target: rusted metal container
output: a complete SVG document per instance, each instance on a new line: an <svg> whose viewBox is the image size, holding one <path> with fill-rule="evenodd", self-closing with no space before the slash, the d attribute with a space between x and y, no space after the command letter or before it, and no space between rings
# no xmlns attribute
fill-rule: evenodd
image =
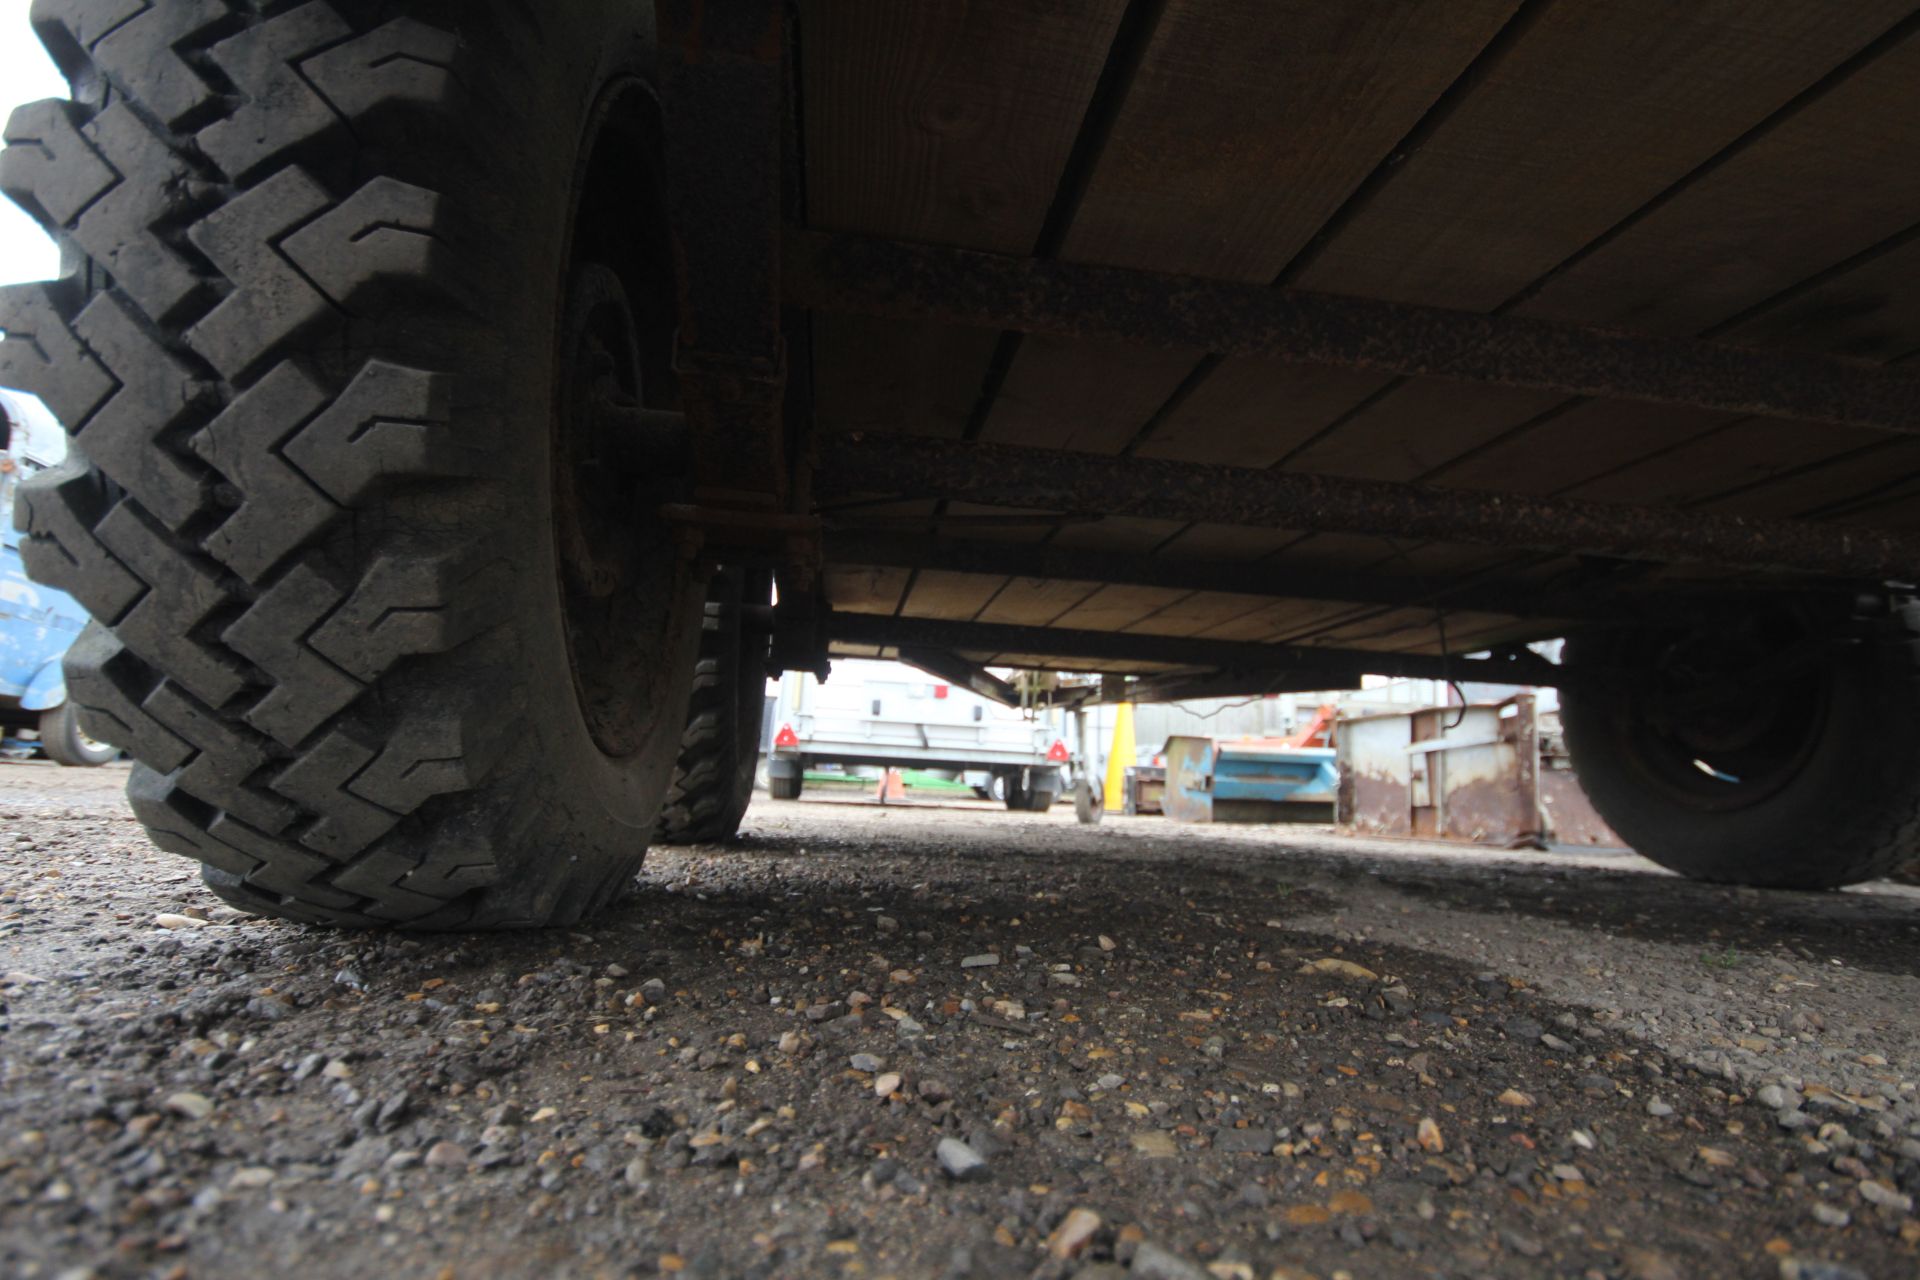
<svg viewBox="0 0 1920 1280"><path fill-rule="evenodd" d="M1163 765L1129 767L1124 771L1125 789L1122 812L1129 816L1162 814L1166 781L1166 770Z"/></svg>
<svg viewBox="0 0 1920 1280"><path fill-rule="evenodd" d="M1342 720L1337 735L1340 772L1337 823L1355 834L1433 838L1499 846L1569 844L1618 846L1619 840L1592 809L1570 771L1543 765L1540 728L1533 694L1520 694L1500 702L1436 708Z"/></svg>

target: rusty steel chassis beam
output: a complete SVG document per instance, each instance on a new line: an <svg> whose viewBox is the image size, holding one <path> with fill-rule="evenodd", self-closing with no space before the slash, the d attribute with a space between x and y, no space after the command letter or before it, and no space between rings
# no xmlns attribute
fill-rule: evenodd
<svg viewBox="0 0 1920 1280"><path fill-rule="evenodd" d="M1509 648L1482 659L1215 640L1125 632L1107 632L835 612L827 620L828 636L838 642L944 654L1037 655L1067 660L1151 662L1196 669L1224 689L1230 679L1249 691L1280 692L1348 687L1363 674L1518 685L1558 686L1568 683L1568 670L1523 648Z"/></svg>
<svg viewBox="0 0 1920 1280"><path fill-rule="evenodd" d="M1666 563L1797 572L1860 582L1911 582L1920 564L1920 535L1786 520L1771 521L1676 510L1609 505L1524 495L1457 490L1153 459L1107 457L1052 450L955 442L907 436L847 434L819 439L816 495L829 502L881 494L902 497L962 496L976 504L1277 529L1423 539L1519 550L1573 553Z"/></svg>
<svg viewBox="0 0 1920 1280"><path fill-rule="evenodd" d="M1057 263L788 229L784 274L787 302L822 309L1367 369L1382 372L1789 417L1910 434L1920 432L1920 380L1911 373L1835 358L1630 335L1592 328L1101 267ZM819 442L820 497L884 494L965 498L983 504L1444 541L1728 568L1796 571L1855 581L1909 581L1920 568L1920 538L1874 530L1173 462L901 438L834 437Z"/></svg>
<svg viewBox="0 0 1920 1280"><path fill-rule="evenodd" d="M970 326L1295 362L1330 364L1395 375L1444 378L1578 395L1684 405L1731 413L1777 416L1908 434L1920 433L1920 376L1904 370L1789 350L1748 348L1697 340L1657 338L1591 327L1124 269L1021 258L788 228L784 264L784 297L792 305L900 319L932 319Z"/></svg>

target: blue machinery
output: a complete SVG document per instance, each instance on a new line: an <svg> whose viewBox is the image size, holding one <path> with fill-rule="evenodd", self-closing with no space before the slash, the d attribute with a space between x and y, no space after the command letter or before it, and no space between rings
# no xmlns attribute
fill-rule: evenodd
<svg viewBox="0 0 1920 1280"><path fill-rule="evenodd" d="M1164 809L1167 815L1182 822L1226 822L1331 821L1338 780L1335 749L1293 746L1270 740L1220 741L1200 736L1173 736L1165 744L1166 774Z"/></svg>

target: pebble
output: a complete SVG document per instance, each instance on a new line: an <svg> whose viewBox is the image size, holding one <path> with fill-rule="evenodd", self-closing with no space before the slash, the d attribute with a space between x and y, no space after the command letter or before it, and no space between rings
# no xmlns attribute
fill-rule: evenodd
<svg viewBox="0 0 1920 1280"><path fill-rule="evenodd" d="M1170 1133L1160 1130L1149 1130L1131 1135L1131 1146L1136 1153L1148 1159L1172 1158L1178 1155L1178 1145Z"/></svg>
<svg viewBox="0 0 1920 1280"><path fill-rule="evenodd" d="M213 1103L203 1095L193 1092L184 1091L171 1094L164 1100L166 1109L185 1118L198 1121L206 1119L214 1110Z"/></svg>
<svg viewBox="0 0 1920 1280"><path fill-rule="evenodd" d="M1646 1111L1648 1115L1657 1118L1665 1118L1674 1115L1674 1108L1663 1100L1658 1098L1652 1098L1646 1105Z"/></svg>
<svg viewBox="0 0 1920 1280"><path fill-rule="evenodd" d="M1809 1213L1820 1224L1833 1228L1845 1228L1851 1221L1851 1216L1849 1212L1839 1207L1823 1202L1814 1202Z"/></svg>
<svg viewBox="0 0 1920 1280"><path fill-rule="evenodd" d="M1852 1267L1839 1263L1814 1259L1789 1258L1780 1259L1779 1268L1780 1280L1868 1280L1866 1274Z"/></svg>
<svg viewBox="0 0 1920 1280"><path fill-rule="evenodd" d="M961 962L961 968L966 969L998 966L1000 962L1000 956L995 953L982 953L964 957Z"/></svg>
<svg viewBox="0 0 1920 1280"><path fill-rule="evenodd" d="M1046 1247L1049 1256L1056 1259L1069 1259L1084 1250L1103 1223L1098 1214L1083 1207L1076 1207L1066 1214L1048 1237Z"/></svg>
<svg viewBox="0 0 1920 1280"><path fill-rule="evenodd" d="M161 928L171 930L197 930L207 927L208 921L189 916L171 913L162 913L155 916L154 924Z"/></svg>
<svg viewBox="0 0 1920 1280"><path fill-rule="evenodd" d="M1683 1280L1683 1274L1677 1264L1665 1254L1653 1249L1641 1248L1629 1248L1623 1255L1626 1276L1631 1280Z"/></svg>
<svg viewBox="0 0 1920 1280"><path fill-rule="evenodd" d="M894 1094L901 1088L902 1078L898 1072L886 1072L877 1076L873 1082L873 1089L877 1097L884 1099Z"/></svg>
<svg viewBox="0 0 1920 1280"><path fill-rule="evenodd" d="M1208 1274L1191 1262L1149 1241L1142 1241L1135 1250L1129 1275L1147 1280L1209 1280Z"/></svg>
<svg viewBox="0 0 1920 1280"><path fill-rule="evenodd" d="M954 1181L973 1181L985 1179L990 1173L987 1161L969 1144L958 1139L949 1137L941 1139L936 1148L936 1157L944 1172Z"/></svg>
<svg viewBox="0 0 1920 1280"><path fill-rule="evenodd" d="M1904 1213L1912 1213L1914 1205L1912 1197L1876 1180L1866 1179L1859 1182L1858 1189L1862 1199L1881 1207Z"/></svg>
<svg viewBox="0 0 1920 1280"><path fill-rule="evenodd" d="M428 1147L424 1157L424 1164L430 1167L441 1168L464 1168L468 1159L468 1154L465 1148L459 1144L448 1140L441 1140Z"/></svg>
<svg viewBox="0 0 1920 1280"><path fill-rule="evenodd" d="M1779 1084L1767 1084L1755 1092L1754 1099L1757 1104L1770 1110L1798 1109L1799 1100Z"/></svg>
<svg viewBox="0 0 1920 1280"><path fill-rule="evenodd" d="M1257 1129L1222 1129L1215 1132L1213 1143L1214 1150L1224 1154L1243 1154L1266 1155L1271 1153L1275 1144L1275 1137L1272 1131Z"/></svg>
<svg viewBox="0 0 1920 1280"><path fill-rule="evenodd" d="M1418 1123L1417 1130L1417 1143L1426 1152L1437 1154L1445 1150L1445 1141L1437 1122L1430 1117L1422 1117Z"/></svg>
<svg viewBox="0 0 1920 1280"><path fill-rule="evenodd" d="M882 1071L885 1065L884 1061L872 1054L863 1052L850 1055L849 1064L853 1070L865 1073L876 1073Z"/></svg>

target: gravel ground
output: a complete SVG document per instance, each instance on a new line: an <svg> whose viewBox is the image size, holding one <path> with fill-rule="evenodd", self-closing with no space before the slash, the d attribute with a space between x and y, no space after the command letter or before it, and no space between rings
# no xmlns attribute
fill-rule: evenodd
<svg viewBox="0 0 1920 1280"><path fill-rule="evenodd" d="M784 1276L1248 1278L1458 1276L1897 1278L1920 1273L1920 891L1891 885L1832 895L1760 894L1685 884L1627 857L1498 854L1345 839L1313 828L1183 828L1152 818L1076 827L1070 813L760 800L732 846L656 853L636 896L582 931L460 938L326 933L237 915L201 890L190 866L150 848L118 798L119 772L0 765L0 1271L18 1276Z"/></svg>

